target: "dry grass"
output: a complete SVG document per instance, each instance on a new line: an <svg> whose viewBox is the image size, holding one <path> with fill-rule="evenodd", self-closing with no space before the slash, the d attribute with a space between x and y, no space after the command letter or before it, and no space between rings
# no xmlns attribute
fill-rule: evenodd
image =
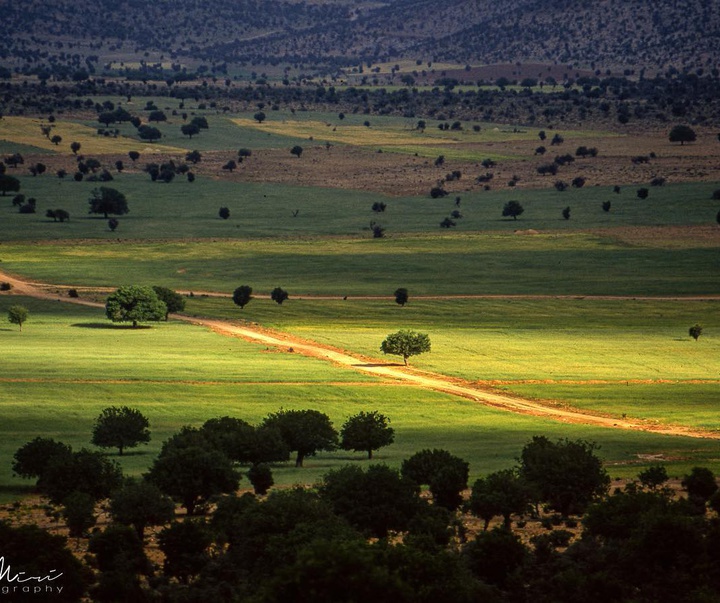
<svg viewBox="0 0 720 603"><path fill-rule="evenodd" d="M168 153L183 153L187 150L182 148L144 142L121 136L116 138L99 136L96 128L72 122L56 121L52 124L38 118L19 117L11 116L0 119L0 139L13 143L33 146L55 152L71 154L70 147L71 142L78 142L82 145L80 152L86 155L124 154L131 150L135 150L145 154ZM50 138L45 137L41 131L41 126L52 126ZM49 139L56 135L62 136L62 142L57 146Z"/></svg>

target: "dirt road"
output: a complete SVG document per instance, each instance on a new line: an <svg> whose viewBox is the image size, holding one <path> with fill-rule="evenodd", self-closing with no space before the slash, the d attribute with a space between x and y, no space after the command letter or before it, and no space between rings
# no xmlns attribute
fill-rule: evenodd
<svg viewBox="0 0 720 603"><path fill-rule="evenodd" d="M172 318L207 327L220 335L240 337L246 340L287 350L321 359L365 373L395 381L472 400L482 404L510 412L552 419L567 423L652 432L661 434L686 436L700 438L720 439L720 433L703 431L682 426L660 425L648 425L641 422L581 412L577 410L542 403L477 387L469 382L439 374L431 373L373 358L366 358L314 342L304 340L286 333L277 332L258 327L241 326L225 320L191 317L178 314ZM11 293L43 299L67 302L102 308L103 304L69 296L58 296L57 286L44 284L33 284L0 272L0 281L9 282L12 286Z"/></svg>

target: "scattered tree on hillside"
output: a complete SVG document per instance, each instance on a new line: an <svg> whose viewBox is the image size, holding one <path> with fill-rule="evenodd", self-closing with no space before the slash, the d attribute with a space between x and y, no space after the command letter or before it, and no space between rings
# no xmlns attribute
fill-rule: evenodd
<svg viewBox="0 0 720 603"><path fill-rule="evenodd" d="M394 429L389 426L389 419L377 411L366 412L362 411L356 415L352 416L345 422L340 431L340 447L345 450L364 451L368 453L368 459L372 459L373 451L394 443Z"/></svg>
<svg viewBox="0 0 720 603"><path fill-rule="evenodd" d="M636 193L638 198L643 200L649 197L649 189L643 187L638 189Z"/></svg>
<svg viewBox="0 0 720 603"><path fill-rule="evenodd" d="M114 218L112 218L108 220L108 228L113 232L115 231L119 224L118 220Z"/></svg>
<svg viewBox="0 0 720 603"><path fill-rule="evenodd" d="M191 140L194 135L198 135L200 132L200 128L195 124L191 123L189 124L183 124L180 129L182 134L189 137Z"/></svg>
<svg viewBox="0 0 720 603"><path fill-rule="evenodd" d="M81 147L81 143L75 141L70 144L71 151L73 152L76 156Z"/></svg>
<svg viewBox="0 0 720 603"><path fill-rule="evenodd" d="M702 333L703 329L701 325L696 323L696 324L689 328L689 335L696 341L698 340Z"/></svg>
<svg viewBox="0 0 720 603"><path fill-rule="evenodd" d="M611 201L604 201L602 204L602 208L604 212L609 212L611 208Z"/></svg>
<svg viewBox="0 0 720 603"><path fill-rule="evenodd" d="M397 355L403 358L406 367L408 363L408 358L430 351L431 347L430 340L427 334L420 333L410 330L401 330L387 336L380 346L381 351L386 354Z"/></svg>
<svg viewBox="0 0 720 603"><path fill-rule="evenodd" d="M135 163L140 156L140 153L136 151L130 151L129 150L128 155L132 162Z"/></svg>
<svg viewBox="0 0 720 603"><path fill-rule="evenodd" d="M319 411L309 409L307 410L281 410L266 417L263 421L263 426L275 429L280 433L289 450L297 452L295 467L302 467L305 457L315 455L319 450L331 451L337 448L338 441L338 435L327 415Z"/></svg>
<svg viewBox="0 0 720 603"><path fill-rule="evenodd" d="M230 160L222 166L222 169L228 171L232 172L237 168L237 164L234 160Z"/></svg>
<svg viewBox="0 0 720 603"><path fill-rule="evenodd" d="M107 220L109 214L118 215L123 215L129 213L127 202L125 195L115 189L107 187L101 187L98 189L94 189L88 201L90 206L89 213L94 214L103 214Z"/></svg>
<svg viewBox="0 0 720 603"><path fill-rule="evenodd" d="M166 304L166 310L165 319L167 322L169 313L174 313L181 312L185 309L186 301L182 295L171 289L160 286L153 286L152 288L160 300Z"/></svg>
<svg viewBox="0 0 720 603"><path fill-rule="evenodd" d="M221 219L226 220L230 217L230 211L228 207L221 207L218 212L218 215Z"/></svg>
<svg viewBox="0 0 720 603"><path fill-rule="evenodd" d="M8 192L18 192L20 189L20 181L16 177L5 174L0 174L0 193L5 197Z"/></svg>
<svg viewBox="0 0 720 603"><path fill-rule="evenodd" d="M7 312L8 320L11 324L15 324L19 326L19 330L22 331L22 326L27 320L29 315L29 311L24 306L18 305L14 305L9 307Z"/></svg>
<svg viewBox="0 0 720 603"><path fill-rule="evenodd" d="M150 142L158 140L162 137L162 133L158 128L151 126L146 125L142 125L137 129L137 133L140 139L150 141Z"/></svg>
<svg viewBox="0 0 720 603"><path fill-rule="evenodd" d="M303 148L298 145L296 145L291 148L290 153L300 158L303 152Z"/></svg>
<svg viewBox="0 0 720 603"><path fill-rule="evenodd" d="M234 290L232 298L234 303L242 309L252 300L252 287L247 285L241 285Z"/></svg>
<svg viewBox="0 0 720 603"><path fill-rule="evenodd" d="M163 111L159 110L154 110L149 113L148 118L148 122L158 122L156 123L167 121L167 116Z"/></svg>
<svg viewBox="0 0 720 603"><path fill-rule="evenodd" d="M253 117L258 123L262 123L266 118L266 114L261 111L254 113Z"/></svg>
<svg viewBox="0 0 720 603"><path fill-rule="evenodd" d="M202 155L198 150L195 150L188 152L185 157L186 161L189 161L194 164L200 163L202 159Z"/></svg>
<svg viewBox="0 0 720 603"><path fill-rule="evenodd" d="M571 211L569 206L562 210L562 215L565 220L569 220Z"/></svg>
<svg viewBox="0 0 720 603"><path fill-rule="evenodd" d="M408 302L409 296L407 288L399 288L394 292L395 302L399 305L404 306Z"/></svg>
<svg viewBox="0 0 720 603"><path fill-rule="evenodd" d="M289 293L280 287L275 287L271 292L271 299L280 305L289 298Z"/></svg>
<svg viewBox="0 0 720 603"><path fill-rule="evenodd" d="M118 448L118 452L121 457L126 448L133 448L142 443L150 442L149 421L139 410L125 406L119 407L112 406L104 409L94 422L91 444L105 448Z"/></svg>
<svg viewBox="0 0 720 603"><path fill-rule="evenodd" d="M137 327L138 322L163 320L167 311L165 304L161 301L151 287L141 286L126 286L120 288L106 299L106 316L114 322L132 322L133 327Z"/></svg>
<svg viewBox="0 0 720 603"><path fill-rule="evenodd" d="M504 206L502 212L502 216L505 217L509 216L516 220L518 216L524 212L524 209L521 204L517 201L508 201Z"/></svg>
<svg viewBox="0 0 720 603"><path fill-rule="evenodd" d="M670 130L669 137L669 142L680 142L682 146L686 142L694 142L697 138L694 130L690 127L686 125L677 125Z"/></svg>
<svg viewBox="0 0 720 603"><path fill-rule="evenodd" d="M58 145L63 141L62 137L58 135L54 135L53 137L52 135L51 141L53 144Z"/></svg>
<svg viewBox="0 0 720 603"><path fill-rule="evenodd" d="M643 486L652 490L655 490L667 482L669 479L665 466L657 464L650 466L638 474L638 479Z"/></svg>

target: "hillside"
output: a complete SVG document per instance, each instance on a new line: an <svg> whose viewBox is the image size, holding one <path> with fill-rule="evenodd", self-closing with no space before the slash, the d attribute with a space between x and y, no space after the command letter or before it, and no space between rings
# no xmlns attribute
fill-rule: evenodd
<svg viewBox="0 0 720 603"><path fill-rule="evenodd" d="M441 7L427 0L397 0L360 4L337 0L310 2L244 0L232 3L194 0L145 2L98 0L60 1L49 4L35 0L23 3L7 3L2 10L3 24L13 34L0 40L0 56L5 67L32 71L44 66L66 67L69 73L87 69L92 73L102 72L105 66L126 66L126 61L174 61L177 67L209 62L214 72L225 73L235 65L255 67L283 63L302 69L319 70L406 59L467 64L534 62L566 64L602 69L656 72L673 67L680 70L713 70L720 59L720 15L710 0L659 0L653 3L619 0L595 2L512 0L502 3L473 0L450 0Z"/></svg>

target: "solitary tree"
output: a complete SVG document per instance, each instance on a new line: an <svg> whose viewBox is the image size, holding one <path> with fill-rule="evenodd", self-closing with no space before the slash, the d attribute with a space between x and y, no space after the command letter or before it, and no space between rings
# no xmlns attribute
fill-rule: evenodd
<svg viewBox="0 0 720 603"><path fill-rule="evenodd" d="M132 448L141 443L147 443L150 439L149 424L148 420L139 410L130 408L126 406L118 407L113 406L104 409L95 421L91 441L94 445L105 448L117 448L121 457L125 448Z"/></svg>
<svg viewBox="0 0 720 603"><path fill-rule="evenodd" d="M334 450L337 446L337 439L338 435L327 415L319 411L309 409L307 410L281 410L266 417L263 422L263 426L277 429L280 433L289 450L297 452L295 467L303 467L304 457L313 456L320 450Z"/></svg>
<svg viewBox="0 0 720 603"><path fill-rule="evenodd" d="M298 145L294 145L290 151L291 153L299 158L301 156L303 152L303 148Z"/></svg>
<svg viewBox="0 0 720 603"><path fill-rule="evenodd" d="M167 320L170 313L174 313L181 312L185 309L186 301L182 295L171 289L160 286L153 286L152 289L160 300L165 303L166 309L165 320Z"/></svg>
<svg viewBox="0 0 720 603"><path fill-rule="evenodd" d="M186 160L191 162L195 164L199 163L202 159L202 155L198 150L195 150L188 152L185 157Z"/></svg>
<svg viewBox="0 0 720 603"><path fill-rule="evenodd" d="M696 139L696 134L694 130L690 127L686 125L677 125L670 130L669 137L669 142L680 142L682 146L686 142L694 142Z"/></svg>
<svg viewBox="0 0 720 603"><path fill-rule="evenodd" d="M106 316L114 322L132 322L133 327L137 327L139 321L159 321L164 319L167 309L166 305L161 301L151 287L141 286L126 286L120 288L106 299Z"/></svg>
<svg viewBox="0 0 720 603"><path fill-rule="evenodd" d="M372 459L373 451L393 443L394 439L394 429L389 426L390 419L376 411L368 412L362 411L356 415L350 417L341 428L340 435L340 447L345 450L366 451L368 455L368 459Z"/></svg>
<svg viewBox="0 0 720 603"><path fill-rule="evenodd" d="M23 306L18 305L14 305L8 308L8 319L11 324L15 324L19 326L19 330L22 331L22 326L27 320L29 315L29 311Z"/></svg>
<svg viewBox="0 0 720 603"><path fill-rule="evenodd" d="M95 214L102 214L107 219L109 214L118 215L123 215L129 213L127 202L125 195L116 189L108 187L101 187L93 190L89 199L90 208L88 213Z"/></svg>
<svg viewBox="0 0 720 603"><path fill-rule="evenodd" d="M62 142L62 137L58 135L54 135L53 137L52 135L51 141L53 144L58 145Z"/></svg>
<svg viewBox="0 0 720 603"><path fill-rule="evenodd" d="M81 147L81 143L77 142L72 142L70 145L71 151L76 155L78 151L79 151Z"/></svg>
<svg viewBox="0 0 720 603"><path fill-rule="evenodd" d="M569 206L562 210L562 215L565 220L569 220L571 211Z"/></svg>
<svg viewBox="0 0 720 603"><path fill-rule="evenodd" d="M696 342L702 334L703 328L700 324L696 324L689 328L689 334Z"/></svg>
<svg viewBox="0 0 720 603"><path fill-rule="evenodd" d="M128 155L132 162L135 163L140 156L140 153L136 151L130 151L129 150Z"/></svg>
<svg viewBox="0 0 720 603"><path fill-rule="evenodd" d="M419 333L409 330L402 330L388 335L382 343L380 348L383 353L388 354L402 356L405 365L407 366L409 357L431 351L431 346L428 334Z"/></svg>
<svg viewBox="0 0 720 603"><path fill-rule="evenodd" d="M233 302L237 305L242 309L252 300L252 287L247 285L242 285L237 287L233 293Z"/></svg>
<svg viewBox="0 0 720 603"><path fill-rule="evenodd" d="M156 123L167 121L167 117L165 113L161 110L154 110L149 113L148 117L148 121L153 122L158 122Z"/></svg>
<svg viewBox="0 0 720 603"><path fill-rule="evenodd" d="M158 128L151 126L145 125L141 125L137 130L138 136L143 140L147 140L151 142L159 139L163 136L161 132Z"/></svg>
<svg viewBox="0 0 720 603"><path fill-rule="evenodd" d="M525 211L521 204L517 201L509 201L504 205L502 213L503 217L511 216L514 220Z"/></svg>
<svg viewBox="0 0 720 603"><path fill-rule="evenodd" d="M16 177L5 174L0 174L0 192L4 196L9 192L18 192L20 189L20 181Z"/></svg>
<svg viewBox="0 0 720 603"><path fill-rule="evenodd" d="M280 305L289 298L289 293L280 287L277 287L272 290L271 295L271 299Z"/></svg>
<svg viewBox="0 0 720 603"><path fill-rule="evenodd" d="M218 212L219 217L225 220L229 218L230 216L230 211L228 207L221 207Z"/></svg>
<svg viewBox="0 0 720 603"><path fill-rule="evenodd" d="M394 293L395 300L398 305L404 306L408 302L409 296L407 288L398 288Z"/></svg>
<svg viewBox="0 0 720 603"><path fill-rule="evenodd" d="M644 187L638 189L636 193L638 198L643 200L647 198L649 195L649 189Z"/></svg>
<svg viewBox="0 0 720 603"><path fill-rule="evenodd" d="M253 117L258 123L262 123L266 118L266 114L264 112L260 111L256 113L255 113Z"/></svg>
<svg viewBox="0 0 720 603"><path fill-rule="evenodd" d="M181 133L186 136L188 136L191 140L193 135L198 135L200 132L200 128L195 124L192 123L188 124L183 124L181 127Z"/></svg>

